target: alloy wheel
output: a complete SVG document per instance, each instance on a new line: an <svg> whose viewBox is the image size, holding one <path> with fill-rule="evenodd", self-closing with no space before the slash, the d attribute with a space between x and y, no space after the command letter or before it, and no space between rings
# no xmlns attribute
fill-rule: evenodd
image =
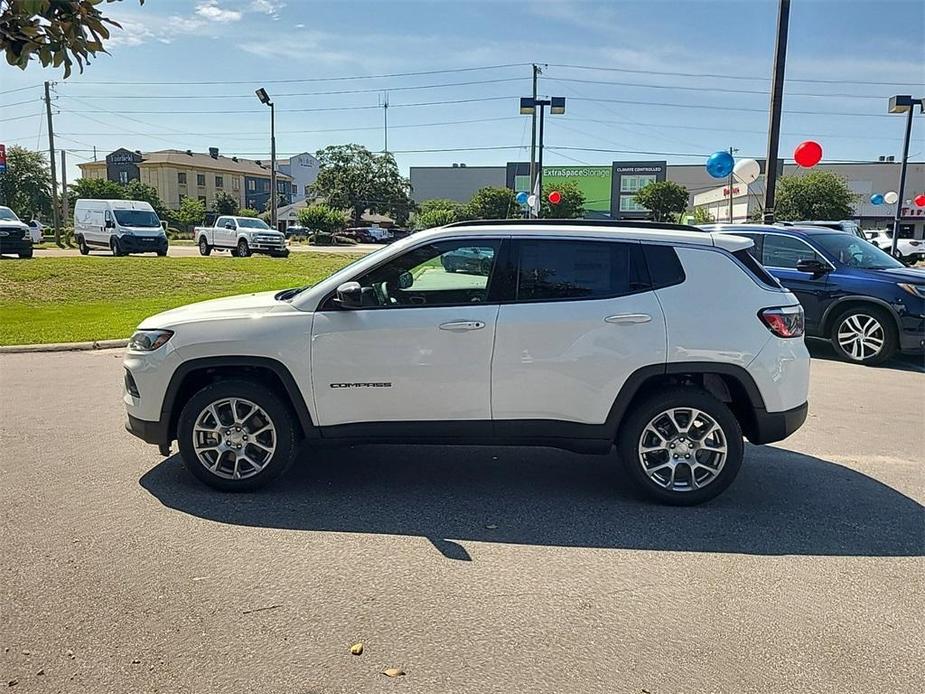
<svg viewBox="0 0 925 694"><path fill-rule="evenodd" d="M842 350L852 359L858 361L863 361L873 358L878 355L883 348L886 336L883 327L879 321L872 316L861 313L854 313L845 317L839 326L837 332L837 341Z"/></svg>
<svg viewBox="0 0 925 694"><path fill-rule="evenodd" d="M644 472L650 480L663 489L676 492L688 492L700 489L712 483L719 477L728 456L728 444L725 432L713 417L698 409L687 407L674 407L658 413L644 428L638 444L638 460Z"/></svg>
<svg viewBox="0 0 925 694"><path fill-rule="evenodd" d="M272 459L277 445L277 433L275 424L263 408L248 400L239 398L222 398L207 405L196 418L192 434L194 450L198 460L209 472L223 479L246 479L260 473Z"/></svg>

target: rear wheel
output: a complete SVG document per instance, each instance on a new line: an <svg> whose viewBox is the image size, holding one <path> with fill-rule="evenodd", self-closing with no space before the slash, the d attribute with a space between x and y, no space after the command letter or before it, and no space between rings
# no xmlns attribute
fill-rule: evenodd
<svg viewBox="0 0 925 694"><path fill-rule="evenodd" d="M859 306L845 310L833 320L830 340L837 354L844 360L865 365L877 365L889 359L896 353L898 340L892 318L886 310L876 306Z"/></svg>
<svg viewBox="0 0 925 694"><path fill-rule="evenodd" d="M283 473L291 464L296 447L294 422L289 409L273 392L254 382L245 380L227 380L206 386L192 397L183 408L178 421L177 436L181 455L188 470L211 487L225 491L249 491L265 485Z"/></svg>
<svg viewBox="0 0 925 694"><path fill-rule="evenodd" d="M621 427L617 443L621 462L636 487L647 496L661 502L674 505L695 505L716 497L732 483L741 467L744 451L741 428L729 407L705 391L692 387L679 387L651 396L635 407L633 413Z"/></svg>
<svg viewBox="0 0 925 694"><path fill-rule="evenodd" d="M251 253L247 240L242 238L238 243L236 248L237 252L237 257L249 257Z"/></svg>
<svg viewBox="0 0 925 694"><path fill-rule="evenodd" d="M81 255L88 255L90 251L89 247L86 242L82 235L77 237L78 248Z"/></svg>
<svg viewBox="0 0 925 694"><path fill-rule="evenodd" d="M204 236L199 239L198 245L199 251L202 256L207 256L211 254L212 248L208 243Z"/></svg>

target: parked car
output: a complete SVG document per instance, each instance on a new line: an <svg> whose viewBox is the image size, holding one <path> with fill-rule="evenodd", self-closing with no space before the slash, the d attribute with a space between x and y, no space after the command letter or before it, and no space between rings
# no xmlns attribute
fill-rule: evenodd
<svg viewBox="0 0 925 694"><path fill-rule="evenodd" d="M349 237L354 238L360 243L388 243L394 240L390 230L380 227L356 227L347 229L344 234Z"/></svg>
<svg viewBox="0 0 925 694"><path fill-rule="evenodd" d="M232 216L219 216L212 227L195 227L194 234L201 255L208 256L214 250L229 250L234 257L247 257L255 253L267 254L276 257L285 257L289 255L284 234L271 228L260 218Z"/></svg>
<svg viewBox="0 0 925 694"><path fill-rule="evenodd" d="M297 225L288 225L285 230L284 234L287 239L296 238L308 238L313 232L310 228Z"/></svg>
<svg viewBox="0 0 925 694"><path fill-rule="evenodd" d="M33 217L27 224L30 231L30 236L34 244L43 242L44 225L37 219Z"/></svg>
<svg viewBox="0 0 925 694"><path fill-rule="evenodd" d="M912 264L925 259L925 241L913 238L913 232L900 230L896 252L893 256L905 264ZM893 233L892 229L868 230L865 235L868 240L882 250L893 255L892 249Z"/></svg>
<svg viewBox="0 0 925 694"><path fill-rule="evenodd" d="M753 253L772 275L797 296L805 310L807 335L829 340L839 355L845 360L871 365L885 362L897 352L918 353L925 347L925 270L908 268L873 245L848 235L826 229L753 225L706 225L706 230L744 236L754 241Z"/></svg>
<svg viewBox="0 0 925 694"><path fill-rule="evenodd" d="M736 477L743 460L743 435L756 444L781 440L800 427L806 416L810 358L803 342L803 311L793 294L779 286L748 253L751 240L724 234L706 234L682 225L615 222L512 220L460 223L418 233L364 257L313 286L214 300L179 308L145 319L132 337L124 360L127 430L168 454L175 439L186 467L202 481L220 490L253 490L284 473L301 438L306 449L323 440L472 444L542 445L605 454L616 444L630 477L649 497L672 504L696 504L720 494ZM476 246L492 261L488 274L475 276L443 271L442 258Z"/></svg>
<svg viewBox="0 0 925 694"><path fill-rule="evenodd" d="M792 226L805 227L820 227L849 233L862 239L867 240L867 238L857 223L854 220L824 221L817 220L813 221L805 220L790 223Z"/></svg>
<svg viewBox="0 0 925 694"><path fill-rule="evenodd" d="M80 253L85 256L93 249L109 249L115 257L135 253L154 252L163 257L168 253L168 240L160 220L150 204L145 201L77 199L74 209L74 232Z"/></svg>
<svg viewBox="0 0 925 694"><path fill-rule="evenodd" d="M489 249L475 246L471 247L459 248L454 251L443 254L440 259L443 267L448 273L459 272L488 276L493 264L493 252Z"/></svg>
<svg viewBox="0 0 925 694"><path fill-rule="evenodd" d="M0 206L0 254L17 255L21 258L31 258L33 254L33 243L29 229L9 207Z"/></svg>

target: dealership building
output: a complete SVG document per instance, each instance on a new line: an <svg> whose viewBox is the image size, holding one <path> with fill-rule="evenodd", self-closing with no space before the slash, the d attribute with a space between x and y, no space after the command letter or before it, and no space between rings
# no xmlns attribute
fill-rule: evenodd
<svg viewBox="0 0 925 694"><path fill-rule="evenodd" d="M689 205L707 208L718 222L729 222L729 196L733 199L733 222L745 221L762 206L764 195L764 162L760 161L762 175L751 185L716 180L707 173L703 164L669 164L665 160L614 161L607 165L585 166L543 166L544 187L567 181L575 183L584 194L586 202L586 217L609 219L646 219L649 212L635 202L634 193L650 182L669 180L685 187L690 194ZM515 191L529 191L529 162L509 162L503 166L468 166L461 164L438 167L411 167L410 176L414 200L419 203L429 199L442 198L467 202L478 189L487 186L507 187ZM851 191L858 195L853 217L864 228L883 228L893 221L897 205L874 205L869 202L871 194L888 192L898 187L900 163L885 162L820 164L815 168L835 173L845 179ZM925 220L925 208L917 208L908 201L925 191L925 162L910 162L908 166L905 201L903 205L903 226L914 231L915 237L922 237ZM783 176L800 175L808 171L792 164L783 164Z"/></svg>

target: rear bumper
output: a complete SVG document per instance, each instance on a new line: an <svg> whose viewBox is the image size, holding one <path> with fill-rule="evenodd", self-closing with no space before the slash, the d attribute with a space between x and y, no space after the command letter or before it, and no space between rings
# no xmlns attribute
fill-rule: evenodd
<svg viewBox="0 0 925 694"><path fill-rule="evenodd" d="M804 403L796 408L780 412L771 412L758 408L754 408L754 429L749 439L752 444L766 444L785 439L801 427L807 417L808 403Z"/></svg>
<svg viewBox="0 0 925 694"><path fill-rule="evenodd" d="M121 235L119 240L122 250L130 253L149 252L154 252L168 249L168 242L165 236L137 236Z"/></svg>

